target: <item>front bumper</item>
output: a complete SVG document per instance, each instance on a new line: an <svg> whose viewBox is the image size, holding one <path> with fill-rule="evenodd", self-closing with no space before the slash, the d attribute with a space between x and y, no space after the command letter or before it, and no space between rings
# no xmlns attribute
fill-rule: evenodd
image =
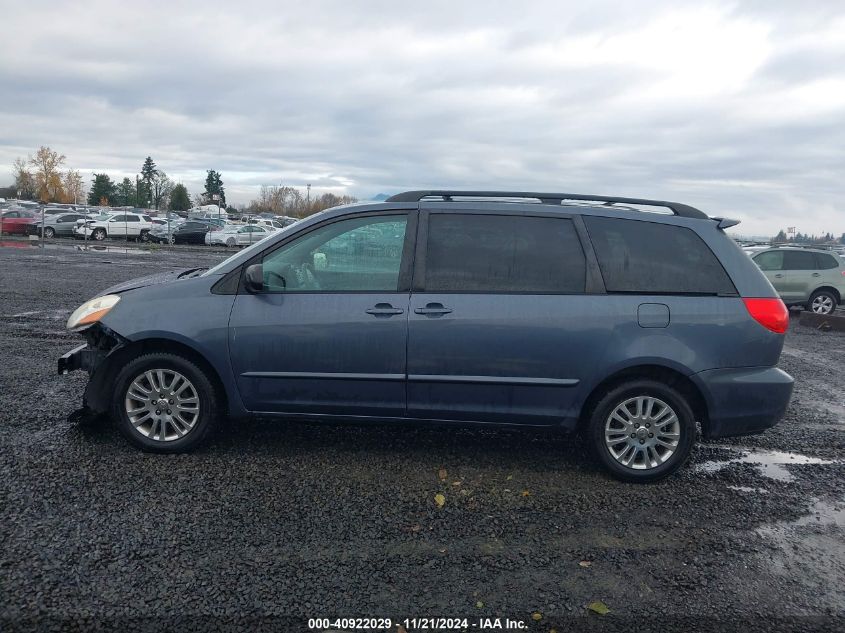
<svg viewBox="0 0 845 633"><path fill-rule="evenodd" d="M775 367L755 367L751 368L719 369L705 371L690 376L707 400L708 418L704 431L707 437L721 437L756 434L774 426L784 415L791 397L794 381L787 373Z"/></svg>
<svg viewBox="0 0 845 633"><path fill-rule="evenodd" d="M99 350L90 348L88 344L85 343L61 356L58 360L58 374L63 375L71 371L78 370L84 370L91 374L103 356L103 352Z"/></svg>

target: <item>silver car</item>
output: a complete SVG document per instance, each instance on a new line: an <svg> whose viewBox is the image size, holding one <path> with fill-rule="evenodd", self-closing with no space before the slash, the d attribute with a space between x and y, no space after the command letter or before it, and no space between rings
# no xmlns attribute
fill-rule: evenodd
<svg viewBox="0 0 845 633"><path fill-rule="evenodd" d="M817 249L786 247L776 247L763 250L752 254L752 259L761 269L788 306L801 306L820 314L831 314L841 302L845 291L845 267L841 258L833 252Z"/></svg>
<svg viewBox="0 0 845 633"><path fill-rule="evenodd" d="M210 231L205 235L205 243L210 245L219 244L229 247L240 246L247 246L263 239L273 233L274 231L265 227L250 224L248 225L227 225L220 230Z"/></svg>
<svg viewBox="0 0 845 633"><path fill-rule="evenodd" d="M49 239L55 236L72 236L77 225L77 221L85 218L84 214L77 212L66 212L50 215L46 215L42 218L38 216L36 222L26 228L29 235L41 235L43 226L43 237Z"/></svg>

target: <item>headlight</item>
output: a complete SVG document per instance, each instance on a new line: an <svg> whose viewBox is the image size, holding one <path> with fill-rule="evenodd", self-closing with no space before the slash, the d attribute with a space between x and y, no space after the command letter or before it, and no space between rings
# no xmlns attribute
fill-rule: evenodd
<svg viewBox="0 0 845 633"><path fill-rule="evenodd" d="M95 298L84 303L72 313L68 320L66 325L67 329L73 330L97 322L111 310L120 301L120 296L116 295L106 295L104 296Z"/></svg>

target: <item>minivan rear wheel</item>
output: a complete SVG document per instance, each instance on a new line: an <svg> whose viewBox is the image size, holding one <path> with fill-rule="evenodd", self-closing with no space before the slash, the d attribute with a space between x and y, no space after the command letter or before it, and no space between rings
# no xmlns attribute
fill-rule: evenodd
<svg viewBox="0 0 845 633"><path fill-rule="evenodd" d="M593 448L599 459L615 478L630 482L649 482L661 479L675 472L689 457L695 438L695 421L691 408L682 394L666 384L652 380L633 380L617 385L598 402L590 418L589 436Z"/></svg>
<svg viewBox="0 0 845 633"><path fill-rule="evenodd" d="M190 451L202 442L214 428L219 414L218 398L211 380L196 364L178 355L165 353L151 353L139 357L125 366L116 378L112 409L114 417L122 434L136 447L148 452L175 453Z"/></svg>
<svg viewBox="0 0 845 633"><path fill-rule="evenodd" d="M836 308L838 302L836 297L831 291L825 290L818 290L809 298L808 307L812 312L825 315L833 313Z"/></svg>

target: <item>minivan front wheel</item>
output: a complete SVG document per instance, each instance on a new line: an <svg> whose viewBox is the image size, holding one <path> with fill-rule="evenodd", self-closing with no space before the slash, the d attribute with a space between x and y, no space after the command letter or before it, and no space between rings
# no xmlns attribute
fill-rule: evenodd
<svg viewBox="0 0 845 633"><path fill-rule="evenodd" d="M602 463L616 478L631 482L648 482L662 479L679 469L689 456L695 437L695 421L691 408L682 394L665 384L650 380L634 380L615 387L598 402L590 418L590 437L593 448Z"/></svg>
<svg viewBox="0 0 845 633"><path fill-rule="evenodd" d="M218 403L213 384L198 366L181 356L165 353L151 353L137 358L122 369L115 382L113 413L122 434L135 446L145 451L164 453L186 452L193 449L204 440L214 427L218 416Z"/></svg>
<svg viewBox="0 0 845 633"><path fill-rule="evenodd" d="M832 292L825 290L819 290L812 295L808 304L811 311L818 314L827 315L833 313L837 305L837 299Z"/></svg>

